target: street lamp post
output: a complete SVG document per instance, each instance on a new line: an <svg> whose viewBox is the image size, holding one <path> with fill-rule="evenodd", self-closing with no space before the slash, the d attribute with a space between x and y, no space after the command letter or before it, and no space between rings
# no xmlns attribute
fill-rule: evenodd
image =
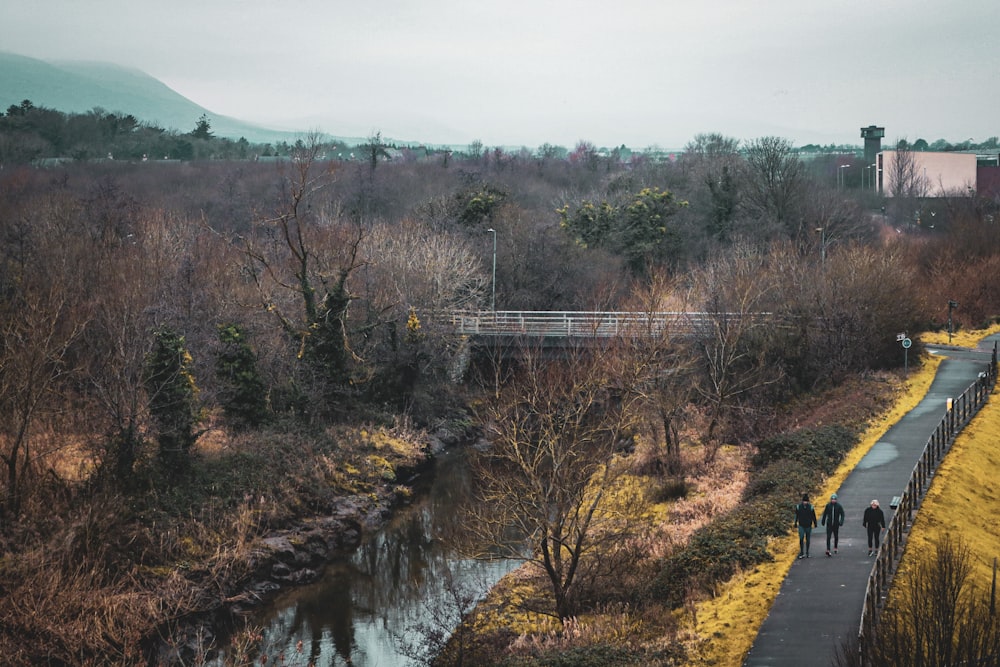
<svg viewBox="0 0 1000 667"><path fill-rule="evenodd" d="M948 336L949 344L951 344L952 340L953 327L952 322L952 313L953 309L958 307L958 302L954 300L948 300Z"/></svg>
<svg viewBox="0 0 1000 667"><path fill-rule="evenodd" d="M872 178L872 188L873 192L877 192L877 176L878 172L877 167L877 163L872 163L869 168L875 170L874 176Z"/></svg>
<svg viewBox="0 0 1000 667"><path fill-rule="evenodd" d="M845 165L840 165L838 168L838 186L842 189L846 188L846 179L841 170L851 167L850 163Z"/></svg>
<svg viewBox="0 0 1000 667"><path fill-rule="evenodd" d="M491 298L491 311L496 312L496 303L495 299L496 293L496 251L497 247L496 230L492 228L490 228L486 231L492 235L493 250L492 253L492 274L491 287L492 291Z"/></svg>
<svg viewBox="0 0 1000 667"><path fill-rule="evenodd" d="M825 239L825 227L820 227L815 230L821 234L821 266L825 267L825 248L826 244Z"/></svg>

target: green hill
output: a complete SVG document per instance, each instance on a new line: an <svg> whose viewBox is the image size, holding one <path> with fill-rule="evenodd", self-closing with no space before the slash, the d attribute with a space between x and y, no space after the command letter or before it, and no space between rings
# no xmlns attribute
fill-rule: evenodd
<svg viewBox="0 0 1000 667"><path fill-rule="evenodd" d="M97 107L109 112L131 114L143 122L179 132L190 132L204 113L208 118L215 136L237 139L243 137L252 142L293 141L299 134L267 129L232 118L215 114L177 93L156 79L140 71L107 63L87 62L49 62L13 54L0 52L0 111L27 99L39 107L45 107L67 113L86 113Z"/></svg>

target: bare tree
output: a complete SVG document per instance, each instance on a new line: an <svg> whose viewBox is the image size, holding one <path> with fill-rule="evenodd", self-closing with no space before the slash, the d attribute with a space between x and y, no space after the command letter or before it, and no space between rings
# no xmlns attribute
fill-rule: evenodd
<svg viewBox="0 0 1000 667"><path fill-rule="evenodd" d="M633 390L634 378L612 374L609 356L596 349L567 351L568 358L544 361L539 349L525 349L522 369L484 408L490 445L476 463L481 496L472 513L472 529L480 535L479 545L490 552L529 563L545 574L553 596L553 607L547 612L562 620L579 612L581 578L602 566L601 556L622 543L629 526L627 511L620 516L607 505L607 494L625 469L618 454L635 431L638 394Z"/></svg>
<svg viewBox="0 0 1000 667"><path fill-rule="evenodd" d="M714 133L699 133L686 145L681 159L685 161L698 162L705 160L713 161L720 158L725 161L738 157L739 145L739 140L722 134Z"/></svg>
<svg viewBox="0 0 1000 667"><path fill-rule="evenodd" d="M74 220L75 209L58 200L50 205L29 206L23 219L13 215L0 222L6 242L0 256L0 400L0 460L4 467L4 489L3 508L15 516L20 507L29 477L45 453L39 440L44 421L56 421L65 410L64 392L77 365L71 349L89 320L89 310L79 291L83 258L78 245L65 242L67 230Z"/></svg>
<svg viewBox="0 0 1000 667"><path fill-rule="evenodd" d="M760 215L768 217L781 225L791 238L798 238L804 232L801 221L793 215L795 206L800 203L804 195L806 186L805 171L789 140L771 136L754 140L748 143L745 150L747 166L746 201Z"/></svg>
<svg viewBox="0 0 1000 667"><path fill-rule="evenodd" d="M768 272L764 253L749 245L737 245L725 256L713 262L698 273L694 280L697 301L703 304L696 325L701 371L696 390L708 407L708 425L706 431L706 458L713 458L718 446L718 429L742 412L752 410L755 393L781 379L781 369L767 360L773 352L767 345L774 327L768 313L775 287Z"/></svg>
<svg viewBox="0 0 1000 667"><path fill-rule="evenodd" d="M481 308L489 287L489 277L480 260L480 253L473 249L468 239L445 232L437 232L427 226L404 220L400 225L379 225L374 228L365 245L368 256L372 257L368 270L371 280L382 286L386 300L405 311L412 307L423 313L445 313L455 310Z"/></svg>
<svg viewBox="0 0 1000 667"><path fill-rule="evenodd" d="M152 343L151 331L154 325L153 313L150 307L153 294L146 281L153 275L148 264L119 263L114 269L120 280L115 284L103 283L107 286L95 301L93 324L83 337L88 350L86 376L88 380L85 391L92 401L95 423L103 437L98 444L101 459L110 466L115 479L121 483L129 480L135 464L141 455L141 448L145 438L146 411L143 384L143 368Z"/></svg>
<svg viewBox="0 0 1000 667"><path fill-rule="evenodd" d="M908 257L903 243L890 243L874 248L856 243L841 245L822 262L796 253L773 250L768 254L772 272L785 278L776 283L775 308L785 322L794 323L794 330L787 333L795 339L782 355L789 373L796 377L803 388L808 389L822 383L842 381L849 374L872 368L893 368L904 361L894 334L919 328L923 295L912 287L917 281L915 264Z"/></svg>
<svg viewBox="0 0 1000 667"><path fill-rule="evenodd" d="M653 472L675 476L682 472L679 430L689 409L694 389L694 373L697 360L689 339L683 335L679 327L685 322L681 314L687 310L684 293L672 278L660 271L652 275L647 288L637 293L627 309L640 315L635 324L622 334L618 343L629 350L621 358L646 369L645 381L637 386L642 393L651 450L649 460L641 462ZM642 372L636 369L635 376L643 376Z"/></svg>
<svg viewBox="0 0 1000 667"><path fill-rule="evenodd" d="M915 153L911 150L906 140L898 140L896 150L887 152L886 157L890 163L885 167L887 174L887 195L896 198L912 199L926 196L929 186L926 177L920 169Z"/></svg>
<svg viewBox="0 0 1000 667"><path fill-rule="evenodd" d="M23 485L37 454L33 449L36 422L44 411L59 408L59 383L72 371L68 354L71 345L79 335L83 325L71 312L72 308L60 283L54 280L51 285L7 305L11 307L2 317L0 328L0 437L0 460L4 464L6 493L4 504L7 511L15 515L19 508Z"/></svg>
<svg viewBox="0 0 1000 667"><path fill-rule="evenodd" d="M806 224L801 237L797 239L800 250L806 253L811 253L822 262L832 251L856 241L865 242L875 239L877 231L869 216L856 201L844 198L841 193L831 189L816 189L804 203L802 209L802 216Z"/></svg>
<svg viewBox="0 0 1000 667"><path fill-rule="evenodd" d="M891 198L889 203L891 216L899 224L912 224L916 222L922 199L927 196L930 185L925 173L920 167L916 156L905 139L897 141L897 150L884 152L882 158L887 164L883 164L886 182L886 194Z"/></svg>
<svg viewBox="0 0 1000 667"><path fill-rule="evenodd" d="M293 341L295 357L315 372L315 378L329 389L346 386L350 382L351 362L360 358L352 348L349 333L349 310L356 297L350 290L349 280L353 273L366 264L361 251L365 232L361 226L346 227L336 219L336 212L327 211L321 205L317 194L332 181L332 167L321 162L317 157L321 146L318 136L312 136L301 148L292 163L292 171L284 183L286 202L276 216L255 223L252 233L240 238L245 259L245 272L256 286L261 307L277 319L289 340Z"/></svg>

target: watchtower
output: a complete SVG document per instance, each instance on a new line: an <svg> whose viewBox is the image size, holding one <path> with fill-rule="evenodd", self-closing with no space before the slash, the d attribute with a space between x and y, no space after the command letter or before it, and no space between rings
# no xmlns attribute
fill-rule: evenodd
<svg viewBox="0 0 1000 667"><path fill-rule="evenodd" d="M881 140L885 135L885 129L871 124L870 126L861 128L861 136L864 140L864 156L866 165L870 165L874 163L876 157L881 150Z"/></svg>

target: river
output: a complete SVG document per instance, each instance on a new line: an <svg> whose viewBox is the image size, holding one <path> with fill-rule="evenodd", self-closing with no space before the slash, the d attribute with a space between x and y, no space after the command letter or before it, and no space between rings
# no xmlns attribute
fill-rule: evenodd
<svg viewBox="0 0 1000 667"><path fill-rule="evenodd" d="M269 656L269 664L370 667L408 667L427 664L457 624L462 613L471 609L513 565L510 561L476 561L463 558L449 545L458 533L457 510L468 496L469 476L464 454L459 449L440 454L433 467L416 486L412 504L399 509L385 526L368 537L354 554L331 562L318 582L286 592L274 600L252 623L262 628L261 655Z"/></svg>

